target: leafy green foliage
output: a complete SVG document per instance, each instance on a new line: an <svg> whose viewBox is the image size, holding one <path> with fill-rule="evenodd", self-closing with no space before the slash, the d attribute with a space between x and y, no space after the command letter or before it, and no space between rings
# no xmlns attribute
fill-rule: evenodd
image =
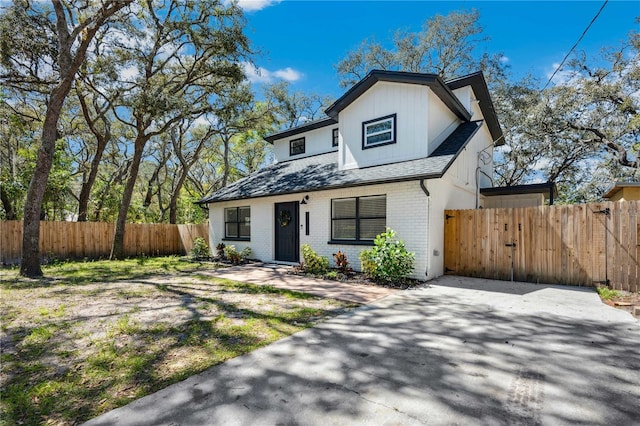
<svg viewBox="0 0 640 426"><path fill-rule="evenodd" d="M193 247L190 252L190 257L194 260L209 259L210 255L209 247L204 238L200 237L195 238L193 243Z"/></svg>
<svg viewBox="0 0 640 426"><path fill-rule="evenodd" d="M640 157L637 146L640 139L640 103L636 95L640 89L640 46L637 41L638 31L633 31L626 42L615 48L604 48L598 57L587 58L584 54L578 54L563 67L562 74L551 83L547 89L540 91L541 82L530 79L508 83L495 87L492 94L505 134L505 145L497 149L496 164L497 185L514 185L540 179L558 182L559 194L557 201L568 203L599 201L616 180L640 181Z"/></svg>
<svg viewBox="0 0 640 426"><path fill-rule="evenodd" d="M336 66L342 87L349 87L361 79L372 69L397 70L412 72L436 73L446 80L481 70L494 80L504 75L504 65L500 60L501 54L491 55L478 53L480 43L488 40L488 36L483 38L479 12L475 10L470 11L454 11L446 15L436 15L426 20L421 31L411 33L402 28L396 31L391 48L373 39L363 41L358 48L350 52Z"/></svg>
<svg viewBox="0 0 640 426"><path fill-rule="evenodd" d="M329 267L329 261L327 257L321 256L316 253L307 243L301 246L303 258L302 268L306 271L312 274L317 275L323 275L328 271Z"/></svg>
<svg viewBox="0 0 640 426"><path fill-rule="evenodd" d="M333 270L328 272L324 275L324 278L331 280L337 280L339 276L337 271Z"/></svg>
<svg viewBox="0 0 640 426"><path fill-rule="evenodd" d="M404 279L413 271L415 254L406 250L404 242L396 238L396 233L388 227L385 232L375 237L373 249L363 250L360 254L360 258L363 272L372 280L384 283L391 283Z"/></svg>
<svg viewBox="0 0 640 426"><path fill-rule="evenodd" d="M234 245L229 245L222 248L226 259L228 259L233 265L238 265L242 263L251 255L252 251L250 247L246 247L240 251L239 253Z"/></svg>
<svg viewBox="0 0 640 426"><path fill-rule="evenodd" d="M613 298L621 296L619 292L613 289L611 289L607 287L598 287L597 290L598 293L603 300L609 300Z"/></svg>

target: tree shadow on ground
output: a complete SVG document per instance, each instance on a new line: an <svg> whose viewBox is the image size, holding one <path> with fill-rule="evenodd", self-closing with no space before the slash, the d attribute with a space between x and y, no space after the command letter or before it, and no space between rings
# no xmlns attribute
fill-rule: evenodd
<svg viewBox="0 0 640 426"><path fill-rule="evenodd" d="M499 309L487 304L470 304L468 298L450 291L444 295L429 288L404 292L338 317L245 356L234 359L164 390L93 420L88 424L316 424L383 423L416 424L423 423L496 424L633 424L638 420L640 403L640 332L634 322L608 322L585 315L573 318L555 313L512 313L507 305Z"/></svg>

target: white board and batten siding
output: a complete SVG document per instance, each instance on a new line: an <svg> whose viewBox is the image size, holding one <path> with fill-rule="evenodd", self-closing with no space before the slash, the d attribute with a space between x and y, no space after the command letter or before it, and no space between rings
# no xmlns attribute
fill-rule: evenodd
<svg viewBox="0 0 640 426"><path fill-rule="evenodd" d="M427 86L399 83L379 82L339 113L340 144L339 169L350 169L410 160L427 156L429 152L429 139L441 133L457 119L446 107L441 108L434 99L438 99ZM396 114L396 143L367 149L362 148L362 123L393 114ZM430 118L433 113L437 117L432 124Z"/></svg>
<svg viewBox="0 0 640 426"><path fill-rule="evenodd" d="M275 140L273 144L274 150L275 161L279 162L302 158L339 150L332 146L332 129L337 128L339 124L333 124L321 128L312 130L282 139ZM290 141L305 137L305 153L290 156Z"/></svg>

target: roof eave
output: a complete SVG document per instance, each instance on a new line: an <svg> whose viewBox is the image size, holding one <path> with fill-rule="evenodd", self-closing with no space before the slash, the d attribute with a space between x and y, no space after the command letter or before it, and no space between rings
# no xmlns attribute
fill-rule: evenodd
<svg viewBox="0 0 640 426"><path fill-rule="evenodd" d="M542 194L548 199L551 191L552 191L555 198L558 194L557 187L555 182L547 182L545 183L516 185L503 187L480 188L480 193L485 196L515 195L522 194L533 194L538 193Z"/></svg>
<svg viewBox="0 0 640 426"><path fill-rule="evenodd" d="M320 188L303 189L299 190L257 195L252 196L234 197L216 200L200 201L197 203L204 204L212 204L232 201L236 201L252 199L256 199L279 196L300 194L347 188L376 185L381 184L414 181L422 179L434 179L442 177L446 170L441 173L433 173L413 175L389 179L387 178L336 185L328 186Z"/></svg>
<svg viewBox="0 0 640 426"><path fill-rule="evenodd" d="M326 117L321 119L320 119L292 128L265 136L263 139L272 144L275 140L282 139L302 133L336 124L338 123L337 120L331 117Z"/></svg>

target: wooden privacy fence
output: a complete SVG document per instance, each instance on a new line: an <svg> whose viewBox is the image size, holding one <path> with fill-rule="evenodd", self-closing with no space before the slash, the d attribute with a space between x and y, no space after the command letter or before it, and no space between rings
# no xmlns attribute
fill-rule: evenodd
<svg viewBox="0 0 640 426"><path fill-rule="evenodd" d="M115 228L113 223L95 222L58 222L40 221L40 252L43 258L56 258L60 259L81 258L89 258L93 259L109 257ZM202 237L208 242L208 224L191 225L153 224L127 224L125 230L124 246L126 256L185 254L189 252L193 246L193 240L198 237ZM22 243L22 221L2 221L0 225L0 264L16 264L20 262Z"/></svg>
<svg viewBox="0 0 640 426"><path fill-rule="evenodd" d="M609 284L611 288L640 292L640 201L626 201L560 206L545 206L528 208L461 210L445 210L445 242L444 259L445 273L457 275L489 278L494 279L590 286Z"/></svg>

